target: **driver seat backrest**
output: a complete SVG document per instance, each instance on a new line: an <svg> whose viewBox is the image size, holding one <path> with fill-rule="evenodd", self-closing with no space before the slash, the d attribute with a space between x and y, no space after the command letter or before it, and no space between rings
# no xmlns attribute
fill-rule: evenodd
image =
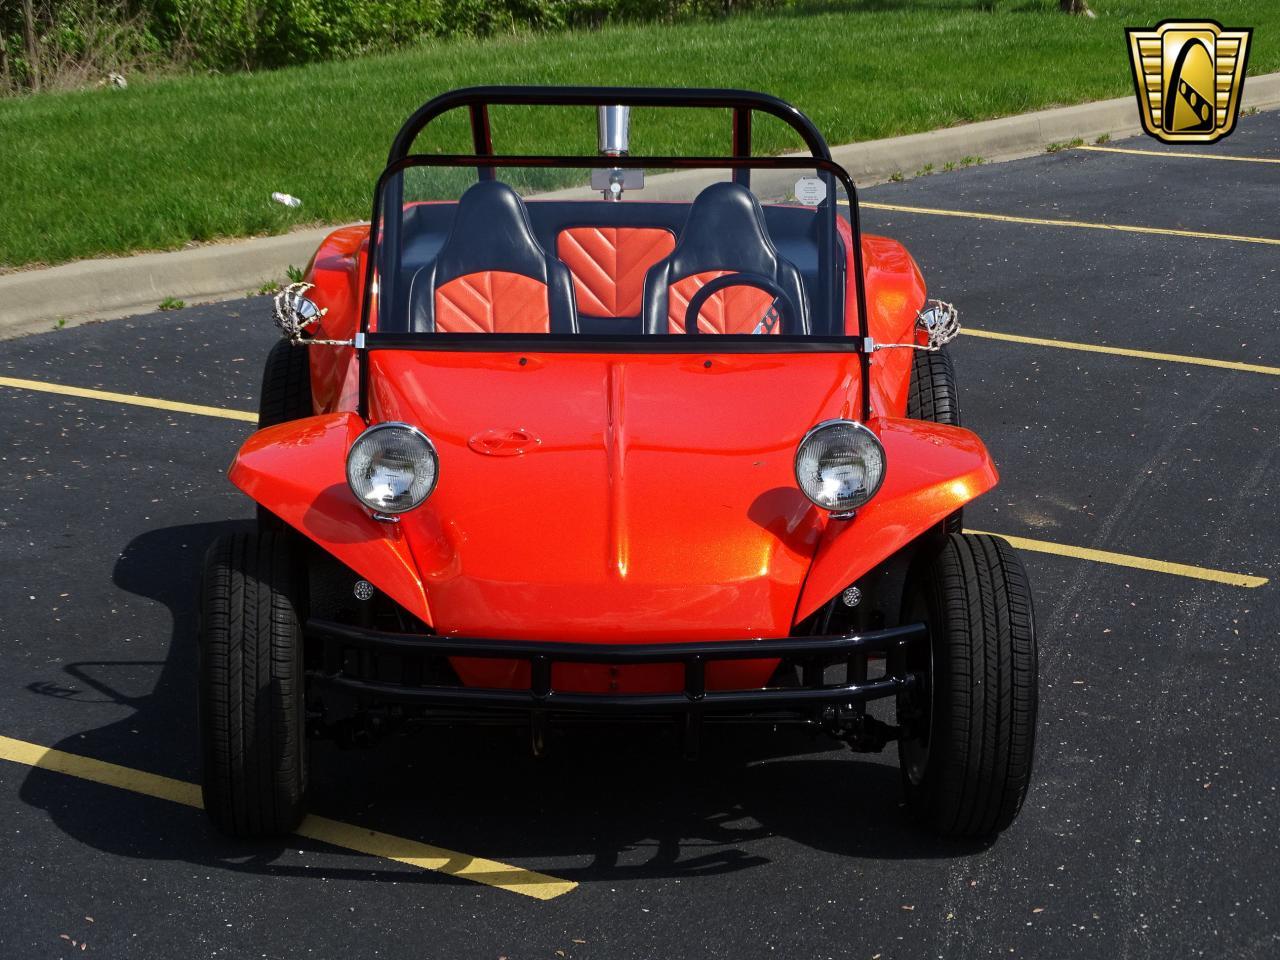
<svg viewBox="0 0 1280 960"><path fill-rule="evenodd" d="M810 330L808 303L799 269L780 255L769 237L760 203L751 191L738 183L724 182L706 187L694 201L673 252L646 272L642 308L646 334L685 333L684 320L688 304L700 288L713 279L731 273L755 273L774 281L790 296L798 315L788 319L789 329L773 326L772 333L807 334ZM698 327L701 333L754 333L772 299L769 294L752 287L734 286L713 294L699 313Z"/></svg>
<svg viewBox="0 0 1280 960"><path fill-rule="evenodd" d="M524 203L510 186L495 180L483 180L470 187L459 199L450 231L433 262L416 271L409 289L410 329L415 332L472 333L576 333L579 326L570 272L558 259L548 256L535 238Z"/></svg>

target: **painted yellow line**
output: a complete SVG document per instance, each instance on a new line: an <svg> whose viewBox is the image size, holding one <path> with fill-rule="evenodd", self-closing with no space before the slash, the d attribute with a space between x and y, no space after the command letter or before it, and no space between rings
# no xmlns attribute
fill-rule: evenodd
<svg viewBox="0 0 1280 960"><path fill-rule="evenodd" d="M1258 237L1164 228L1027 217L972 211L920 207L863 201L858 205L863 208L903 213L972 219L1029 225L1099 230L1142 234L1242 242L1280 246L1280 238Z"/></svg>
<svg viewBox="0 0 1280 960"><path fill-rule="evenodd" d="M453 873L486 883L491 867L503 876L518 870L427 845L312 817L298 831L305 836L326 839L318 834L306 833L308 827L348 837L334 844L430 869ZM999 534L1024 549L1110 564L1150 570L1247 587L1259 587L1268 579L1175 563ZM104 400L256 422L256 416L246 412L178 403L131 395L63 387L59 385L0 377L0 386L42 390ZM1271 374L1280 373L1276 368L1254 365L1025 337L1016 335L966 329L968 335L1037 345L1188 363ZM564 881L540 879L531 885L535 890ZM517 879L491 885L513 888L521 884ZM155 776L138 771L129 771L139 777L148 778ZM404 856L393 856L386 850L402 850ZM466 860L472 867L460 866L455 858ZM155 796L162 796L152 790L137 790ZM85 758L75 758L90 764L101 763ZM531 897L539 894L518 889ZM550 894L556 897L565 890Z"/></svg>
<svg viewBox="0 0 1280 960"><path fill-rule="evenodd" d="M509 865L316 816L308 816L295 832L301 836L361 853L392 860L419 868L462 878L540 900L550 900L574 890L577 883ZM124 790L197 808L203 807L199 785L0 735L0 759L55 772Z"/></svg>
<svg viewBox="0 0 1280 960"><path fill-rule="evenodd" d="M1174 151L1150 150L1112 147L1097 145L1082 145L1073 149L1089 151L1149 156L1217 160L1271 164L1280 164L1280 158L1269 158Z"/></svg>
<svg viewBox="0 0 1280 960"><path fill-rule="evenodd" d="M1025 336L965 327L961 332L968 336L1052 348L1113 355L1148 360L1213 367L1223 369L1280 376L1280 367L1183 355L1163 353L1125 348Z"/></svg>
<svg viewBox="0 0 1280 960"><path fill-rule="evenodd" d="M976 530L965 530L969 533L984 534L1001 537L1018 549L1119 566L1226 584L1246 588L1258 588L1269 582L1267 578L1148 558L1009 535Z"/></svg>
<svg viewBox="0 0 1280 960"><path fill-rule="evenodd" d="M125 404L189 414L215 417L257 423L257 415L252 412L208 406L107 391L70 386L48 382L0 376L0 387L42 392L88 399Z"/></svg>
<svg viewBox="0 0 1280 960"><path fill-rule="evenodd" d="M434 846L312 815L306 818L296 831L301 836L413 866L470 880L540 900L551 900L577 888L577 883L494 861L475 857Z"/></svg>

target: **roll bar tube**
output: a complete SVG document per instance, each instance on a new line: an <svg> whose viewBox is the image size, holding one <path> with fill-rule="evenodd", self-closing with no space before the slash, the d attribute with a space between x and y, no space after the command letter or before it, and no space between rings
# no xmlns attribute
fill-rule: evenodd
<svg viewBox="0 0 1280 960"><path fill-rule="evenodd" d="M751 113L756 112L769 114L781 120L798 133L814 158L831 161L830 149L815 124L796 107L774 96L754 91L722 88L673 89L669 88L588 86L517 86L495 85L462 88L442 94L428 101L411 115L396 135L388 155L388 166L411 155L414 142L424 128L444 113L465 107L469 110L474 144L478 155L493 155L488 123L488 107L498 105L544 106L587 106L618 105L636 107L693 108L726 108L734 110L733 137L734 155L749 156L751 145Z"/></svg>

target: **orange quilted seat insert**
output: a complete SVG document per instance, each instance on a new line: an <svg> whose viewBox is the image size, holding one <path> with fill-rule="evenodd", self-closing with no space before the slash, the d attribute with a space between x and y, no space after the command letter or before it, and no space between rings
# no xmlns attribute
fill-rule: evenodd
<svg viewBox="0 0 1280 960"><path fill-rule="evenodd" d="M435 328L438 333L547 333L551 329L546 285L540 281L523 275L502 271L484 271L456 277L436 289L434 296Z"/></svg>
<svg viewBox="0 0 1280 960"><path fill-rule="evenodd" d="M676 240L669 231L660 228L620 227L575 227L562 230L557 237L557 254L571 272L580 313L604 317L626 317L639 315L645 274L649 267L672 252Z"/></svg>

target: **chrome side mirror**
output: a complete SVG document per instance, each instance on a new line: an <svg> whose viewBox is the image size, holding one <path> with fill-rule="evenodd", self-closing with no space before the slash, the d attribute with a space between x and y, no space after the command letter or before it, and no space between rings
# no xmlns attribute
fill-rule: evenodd
<svg viewBox="0 0 1280 960"><path fill-rule="evenodd" d="M307 283L293 283L282 289L274 298L273 319L285 337L298 342L306 330L321 319L327 313L327 309L322 309L306 295L314 285Z"/></svg>
<svg viewBox="0 0 1280 960"><path fill-rule="evenodd" d="M928 340L927 350L937 350L953 340L959 335L961 327L958 318L958 312L952 304L935 299L926 301L924 309L920 311L916 322L918 327L926 333Z"/></svg>

